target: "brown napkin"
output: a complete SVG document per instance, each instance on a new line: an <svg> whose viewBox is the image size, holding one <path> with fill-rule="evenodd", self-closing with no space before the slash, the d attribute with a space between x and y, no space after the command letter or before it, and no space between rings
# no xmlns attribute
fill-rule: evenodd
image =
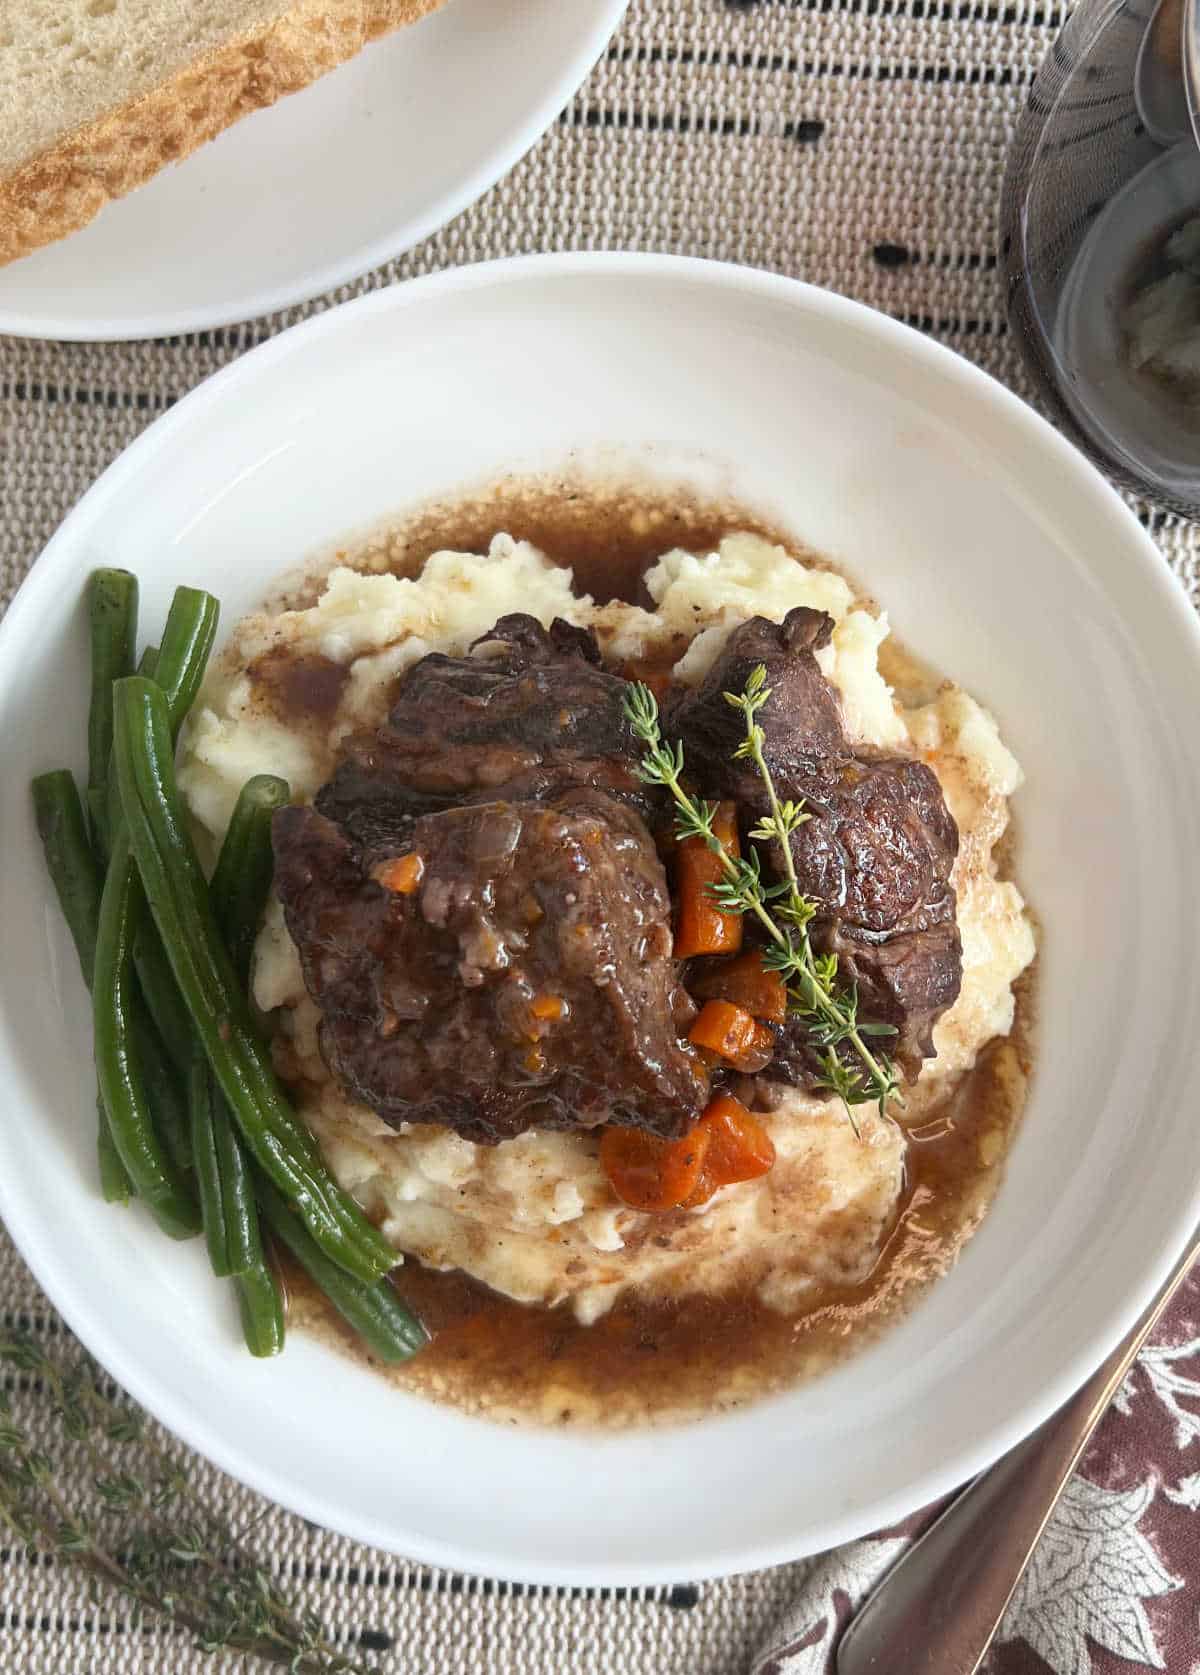
<svg viewBox="0 0 1200 1675"><path fill-rule="evenodd" d="M1200 1431L1200 1276L1194 1274L1177 1299L1099 1428L1022 1579L984 1670L997 1675L1129 1675L1140 1666L1171 1675L1200 1675ZM753 1661L751 1675L832 1675L837 1638L856 1608L946 1503L939 1503L884 1531L815 1559L786 1614L776 1624ZM879 1675L916 1675L896 1669Z"/></svg>

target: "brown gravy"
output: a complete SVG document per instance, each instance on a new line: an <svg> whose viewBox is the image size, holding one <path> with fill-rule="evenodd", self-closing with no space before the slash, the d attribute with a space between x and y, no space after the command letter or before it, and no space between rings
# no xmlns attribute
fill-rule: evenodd
<svg viewBox="0 0 1200 1675"><path fill-rule="evenodd" d="M740 1406L825 1371L896 1321L950 1265L982 1218L1000 1182L1005 1154L1020 1117L1028 1058L1029 978L1018 986L1018 1027L1008 1040L991 1045L948 1103L911 1141L904 1200L894 1229L870 1278L855 1288L814 1292L802 1313L784 1316L746 1293L663 1302L625 1298L592 1326L580 1325L567 1307L548 1309L514 1303L459 1272L435 1273L410 1259L394 1274L394 1286L434 1334L432 1343L408 1365L394 1370L377 1364L304 1276L289 1270L290 1321L381 1372L398 1386L506 1422L618 1426L689 1419Z"/></svg>
<svg viewBox="0 0 1200 1675"><path fill-rule="evenodd" d="M349 667L319 655L298 655L284 647L277 647L265 653L248 666L246 671L281 719L303 725L315 722L328 722L336 712L349 676Z"/></svg>
<svg viewBox="0 0 1200 1675"><path fill-rule="evenodd" d="M651 1302L628 1296L592 1326L579 1325L568 1307L548 1309L514 1303L460 1272L432 1272L409 1257L392 1281L433 1333L432 1344L398 1370L379 1367L302 1274L287 1265L290 1319L405 1388L505 1422L623 1425L694 1418L749 1402L823 1371L893 1323L954 1261L993 1199L1022 1110L1031 1062L1036 965L1018 982L1015 1030L986 1049L974 1069L910 1137L904 1195L895 1224L872 1274L856 1288L813 1291L802 1313L784 1316L745 1294ZM586 491L567 481L500 488L470 500L427 508L394 530L336 558L359 568L413 575L439 547L483 551L498 528L528 540L575 570L575 588L598 599L646 603L642 579L649 565L673 546L711 551L726 532L752 530L801 553L795 540L735 506L625 492ZM264 670L280 712L300 724L311 723L335 677L318 670ZM287 602L310 603L319 587L318 571ZM896 653L896 672L919 670Z"/></svg>
<svg viewBox="0 0 1200 1675"><path fill-rule="evenodd" d="M672 492L579 482L568 475L506 480L460 498L428 503L380 533L321 555L272 602L272 608L303 608L316 602L332 564L341 563L361 570L415 576L430 555L444 548L483 553L498 530L534 545L573 571L574 592L591 594L596 602L649 603L641 579L657 559L676 546L699 552L712 551L726 533L751 532L784 546L810 567L830 569L828 561L806 548L780 526L730 500L705 499L687 490Z"/></svg>

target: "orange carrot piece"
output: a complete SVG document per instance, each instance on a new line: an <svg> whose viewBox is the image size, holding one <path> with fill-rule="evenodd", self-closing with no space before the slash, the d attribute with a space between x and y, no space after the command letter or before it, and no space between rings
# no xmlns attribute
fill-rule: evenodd
<svg viewBox="0 0 1200 1675"><path fill-rule="evenodd" d="M775 1161L775 1146L763 1126L742 1102L727 1093L715 1096L700 1120L709 1131L710 1141L706 1157L706 1169L720 1186L756 1178L769 1172Z"/></svg>
<svg viewBox="0 0 1200 1675"><path fill-rule="evenodd" d="M741 1072L752 1074L764 1069L774 1054L776 1043L775 1036L767 1026L759 1022L744 1008L724 1000L710 1000L705 1003L687 1035L691 1044L702 1051L714 1053Z"/></svg>
<svg viewBox="0 0 1200 1675"><path fill-rule="evenodd" d="M689 1031L688 1039L694 1046L714 1052L726 1059L732 1060L742 1057L752 1045L757 1021L742 1007L725 1000L710 1000L705 1003Z"/></svg>
<svg viewBox="0 0 1200 1675"><path fill-rule="evenodd" d="M776 1159L775 1147L765 1129L741 1102L726 1093L713 1098L701 1117L699 1127L708 1133L709 1141L702 1170L695 1186L681 1207L694 1208L706 1202L719 1187L758 1178L770 1171Z"/></svg>
<svg viewBox="0 0 1200 1675"><path fill-rule="evenodd" d="M709 1131L699 1124L680 1140L667 1141L639 1129L610 1126L603 1131L600 1144L600 1160L613 1190L622 1201L634 1208L646 1211L665 1211L681 1205L694 1191L701 1176L709 1143Z"/></svg>
<svg viewBox="0 0 1200 1675"><path fill-rule="evenodd" d="M536 995L529 1006L532 1014L537 1020L548 1021L560 1019L566 1010L565 1002L561 997L550 993Z"/></svg>
<svg viewBox="0 0 1200 1675"><path fill-rule="evenodd" d="M715 1053L744 1073L753 1073L764 1068L773 1055L776 1043L772 1031L756 1020L746 1009L724 1000L712 1000L705 1003L690 1030L688 1040L699 1049Z"/></svg>
<svg viewBox="0 0 1200 1675"><path fill-rule="evenodd" d="M413 894L418 888L424 875L425 867L423 859L418 853L412 852L382 863L373 870L372 876L383 888L393 893L404 895Z"/></svg>
<svg viewBox="0 0 1200 1675"><path fill-rule="evenodd" d="M677 919L674 949L675 957L681 959L699 955L736 952L741 948L743 928L740 915L721 912L707 887L723 881L725 875L719 858L701 838L692 836L676 846ZM725 802L718 805L713 822L713 830L725 849L734 857L740 856L736 803Z"/></svg>

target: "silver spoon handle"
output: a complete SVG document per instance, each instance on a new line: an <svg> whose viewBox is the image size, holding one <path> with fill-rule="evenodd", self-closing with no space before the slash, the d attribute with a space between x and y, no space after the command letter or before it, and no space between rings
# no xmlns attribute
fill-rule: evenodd
<svg viewBox="0 0 1200 1675"><path fill-rule="evenodd" d="M995 1635L1022 1573L1087 1443L1143 1345L1200 1252L1198 1230L1146 1315L1081 1389L1041 1427L967 1488L893 1569L849 1625L838 1647L837 1675L893 1675L901 1669L914 1675L975 1675Z"/></svg>

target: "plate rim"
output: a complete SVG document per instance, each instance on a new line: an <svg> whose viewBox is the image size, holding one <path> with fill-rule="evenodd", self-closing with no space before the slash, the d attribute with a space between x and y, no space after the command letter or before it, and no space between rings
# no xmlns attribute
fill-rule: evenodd
<svg viewBox="0 0 1200 1675"><path fill-rule="evenodd" d="M54 585L54 567L45 563L130 478L144 471L158 452L192 417L321 335L338 333L344 318L419 306L423 296L548 279L649 276L774 300L877 334L972 390L1054 456L1057 468L1122 525L1142 571L1141 579L1189 638L1200 671L1200 619L1147 532L1104 476L1042 417L993 376L935 340L866 305L796 279L730 263L670 255L584 252L514 257L441 271L374 291L299 322L209 376L144 430L90 486L46 543L0 624L0 669L45 589ZM600 1570L565 1556L549 1562L509 1563L473 1544L468 1529L460 1545L406 1532L402 1548L374 1516L349 1513L270 1468L263 1468L204 1415L179 1410L173 1394L110 1343L104 1318L89 1315L71 1294L71 1268L13 1207L8 1184L0 1175L0 1212L23 1259L82 1344L151 1415L221 1470L275 1503L351 1540L453 1571L538 1585L647 1587L680 1581L680 1563L628 1564L615 1557ZM1155 1228L1156 1249L1099 1332L1004 1423L911 1484L872 1503L869 1518L854 1510L830 1514L819 1533L825 1549L885 1528L966 1482L1025 1438L1070 1396L1126 1334L1159 1289L1200 1216L1200 1179L1196 1180L1187 1212L1173 1226ZM727 1551L717 1531L701 1557L686 1561L687 1580L707 1580L790 1562L813 1550L811 1540L775 1538Z"/></svg>
<svg viewBox="0 0 1200 1675"><path fill-rule="evenodd" d="M626 13L631 0L596 0L596 20L582 31L576 47L510 138L467 176L457 190L400 229L360 247L352 257L327 263L301 282L282 285L237 302L146 315L133 330L127 322L103 317L88 320L54 315L31 315L29 311L7 307L0 296L0 333L32 341L118 343L147 341L242 325L306 304L357 281L383 264L401 257L441 231L504 179L546 134L595 67ZM404 36L403 29L366 44L363 50ZM419 29L425 17L408 27ZM237 122L223 132L236 133Z"/></svg>

